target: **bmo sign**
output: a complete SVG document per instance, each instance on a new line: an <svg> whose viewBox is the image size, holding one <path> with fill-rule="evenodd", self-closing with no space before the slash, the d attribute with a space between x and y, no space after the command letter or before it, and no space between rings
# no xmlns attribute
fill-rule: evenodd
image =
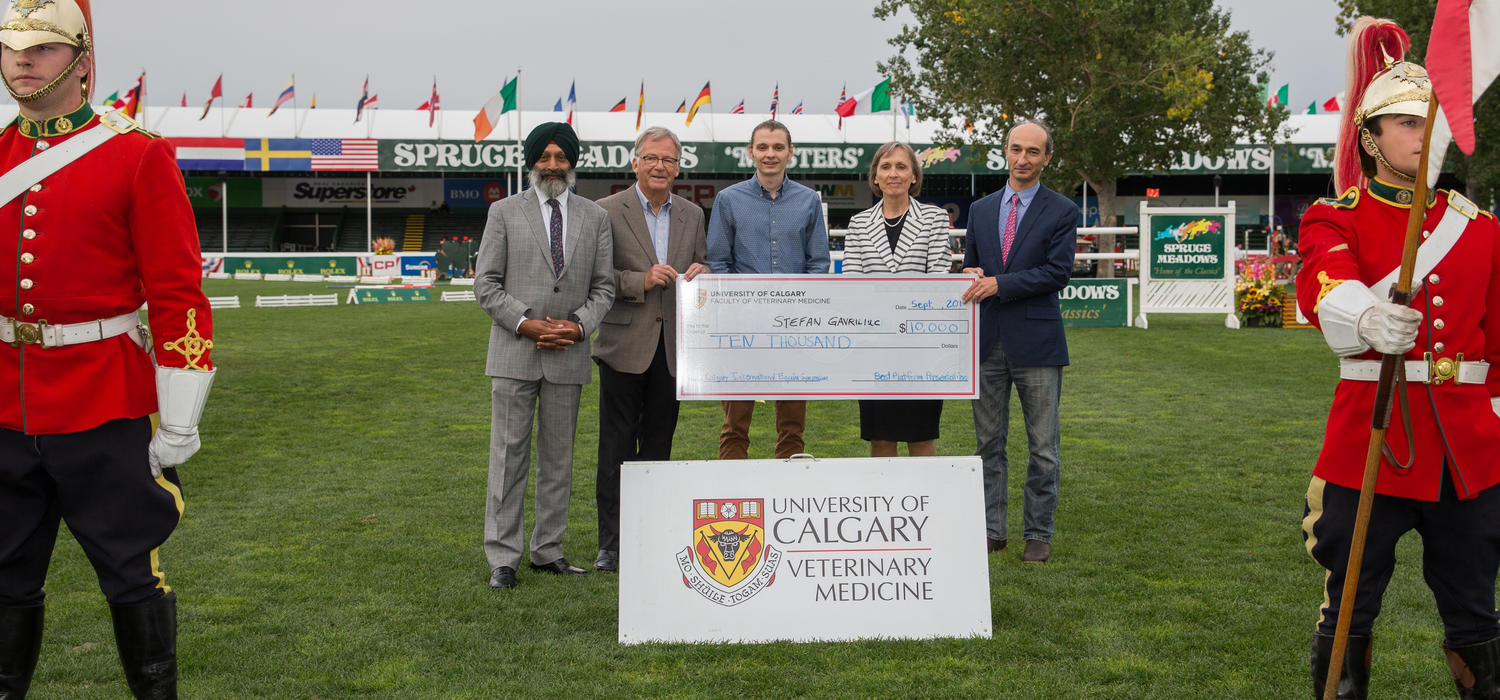
<svg viewBox="0 0 1500 700"><path fill-rule="evenodd" d="M507 196L507 184L503 181L484 179L446 179L444 183L445 197L444 201L453 209L466 208L487 208L493 203Z"/></svg>

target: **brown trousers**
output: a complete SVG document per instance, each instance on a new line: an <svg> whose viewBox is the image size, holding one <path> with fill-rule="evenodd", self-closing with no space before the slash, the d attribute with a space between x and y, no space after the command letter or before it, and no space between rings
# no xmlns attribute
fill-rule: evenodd
<svg viewBox="0 0 1500 700"><path fill-rule="evenodd" d="M724 416L720 439L719 459L744 459L748 458L749 434L755 401L723 401ZM787 458L804 451L803 433L805 428L806 401L775 401L777 439L775 457L779 459Z"/></svg>

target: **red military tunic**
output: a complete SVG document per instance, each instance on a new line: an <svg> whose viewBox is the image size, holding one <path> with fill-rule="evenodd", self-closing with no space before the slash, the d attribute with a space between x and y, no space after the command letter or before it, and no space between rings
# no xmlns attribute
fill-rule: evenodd
<svg viewBox="0 0 1500 700"><path fill-rule="evenodd" d="M148 132L137 130L113 137L0 207L0 238L14 263L0 266L0 314L25 323L69 324L102 320L134 311L147 301L156 362L165 367L210 369L212 325L209 306L200 286L202 268L195 223L172 145ZM114 419L144 417L158 410L152 358L126 335L57 348L0 345L0 427L32 434L69 433L88 429ZM72 114L39 123L20 116L0 132L0 171L7 172L35 154L92 129L108 129L86 104Z"/></svg>
<svg viewBox="0 0 1500 700"><path fill-rule="evenodd" d="M1407 383L1415 448L1415 463L1402 471L1383 458L1376 485L1379 494L1437 502L1445 451L1457 497L1466 500L1500 481L1500 419L1492 408L1490 398L1500 393L1500 227L1492 215L1481 211L1467 226L1458 241L1421 282L1410 306L1424 315L1415 348L1406 354L1406 361L1422 361L1430 351L1434 361L1445 358L1488 361L1491 367L1485 384L1458 384L1451 380L1438 384ZM1412 191L1376 180L1365 190L1350 188L1340 200L1322 200L1309 208L1301 223L1298 248L1304 263L1297 280L1298 304L1304 314L1321 328L1316 305L1340 281L1354 279L1371 286L1400 265L1409 209ZM1377 382L1342 380L1337 384L1323 445L1313 473L1328 482L1353 489L1361 488ZM1399 400L1395 400L1386 442L1397 459L1405 460L1408 453ZM1429 206L1422 229L1432 232L1448 209L1449 193L1440 191ZM1354 358L1380 361L1380 354L1368 350Z"/></svg>

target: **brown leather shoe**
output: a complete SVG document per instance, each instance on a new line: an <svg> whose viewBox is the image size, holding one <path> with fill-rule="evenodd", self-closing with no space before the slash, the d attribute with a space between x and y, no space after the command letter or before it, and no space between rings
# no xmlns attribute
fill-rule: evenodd
<svg viewBox="0 0 1500 700"><path fill-rule="evenodd" d="M987 552L994 552L1003 551L1007 546L1007 540L1004 538L999 538L987 537Z"/></svg>
<svg viewBox="0 0 1500 700"><path fill-rule="evenodd" d="M1047 562L1050 556L1050 543L1046 540L1026 540L1025 548L1021 559L1023 563L1032 564L1039 564Z"/></svg>

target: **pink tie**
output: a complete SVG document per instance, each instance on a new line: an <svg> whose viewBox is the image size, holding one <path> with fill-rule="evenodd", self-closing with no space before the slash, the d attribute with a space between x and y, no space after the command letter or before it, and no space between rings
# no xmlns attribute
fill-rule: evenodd
<svg viewBox="0 0 1500 700"><path fill-rule="evenodd" d="M1013 194L1003 234L1002 245L1002 263L1008 262L1009 253L1014 242L1018 220L1019 198L1019 194Z"/></svg>

